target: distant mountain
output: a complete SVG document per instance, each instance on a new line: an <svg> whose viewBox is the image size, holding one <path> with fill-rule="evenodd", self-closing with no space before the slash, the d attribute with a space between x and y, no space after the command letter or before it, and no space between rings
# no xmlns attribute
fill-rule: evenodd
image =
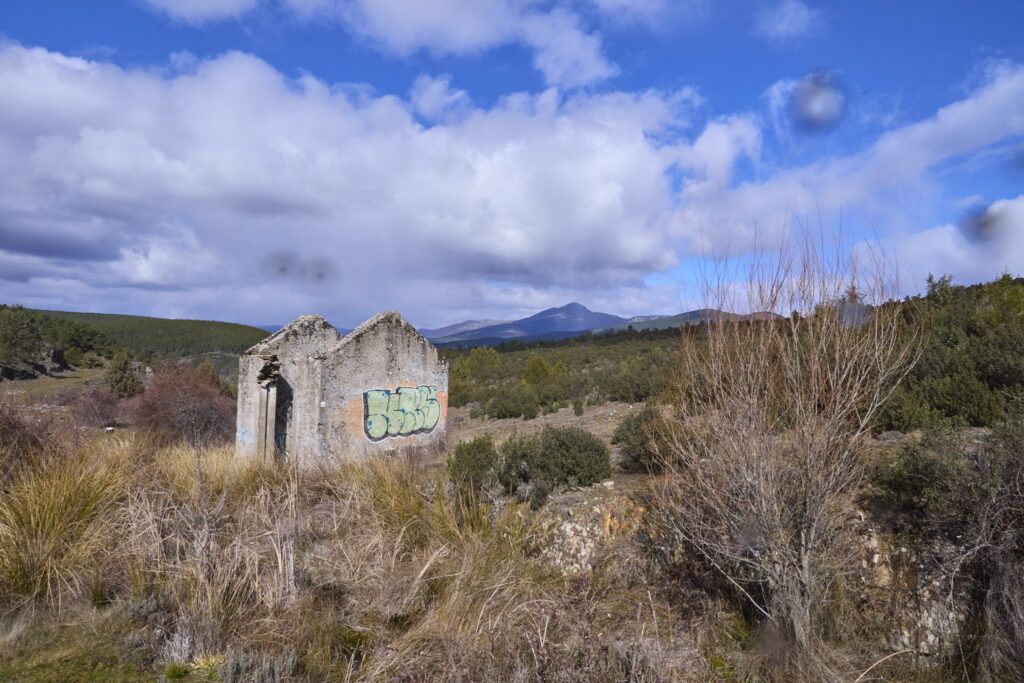
<svg viewBox="0 0 1024 683"><path fill-rule="evenodd" d="M441 338L475 330L505 324L513 321L505 320L469 320L434 329L418 329L421 334L429 339Z"/></svg>
<svg viewBox="0 0 1024 683"><path fill-rule="evenodd" d="M434 342L449 345L476 340L499 340L522 338L556 338L548 336L553 333L569 333L561 336L574 336L580 332L600 327L607 327L624 323L629 319L609 314L591 311L581 304L574 302L561 307L547 309L527 318L490 326L486 326L433 338L427 335Z"/></svg>
<svg viewBox="0 0 1024 683"><path fill-rule="evenodd" d="M750 314L736 314L705 308L671 316L660 317L656 316L636 316L642 320L632 319L626 323L592 330L592 334L601 334L622 331L631 326L635 330L658 330L697 324L711 320L730 320L763 319L779 315L765 312L761 312Z"/></svg>

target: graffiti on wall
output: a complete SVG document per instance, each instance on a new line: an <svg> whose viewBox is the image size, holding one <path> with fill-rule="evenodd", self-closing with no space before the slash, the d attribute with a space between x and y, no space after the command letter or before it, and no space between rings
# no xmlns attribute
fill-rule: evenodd
<svg viewBox="0 0 1024 683"><path fill-rule="evenodd" d="M438 390L436 386L421 385L417 387L399 387L393 391L384 389L369 390L364 393L364 430L370 440L377 441L390 437L405 436L432 431L440 419L441 409L438 399Z"/></svg>

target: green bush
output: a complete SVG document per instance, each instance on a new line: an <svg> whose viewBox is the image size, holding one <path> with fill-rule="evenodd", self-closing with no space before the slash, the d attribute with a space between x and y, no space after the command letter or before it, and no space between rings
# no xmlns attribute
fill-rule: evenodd
<svg viewBox="0 0 1024 683"><path fill-rule="evenodd" d="M619 445L622 455L620 466L627 472L646 472L659 473L663 469L656 456L653 440L658 435L654 425L658 414L650 405L646 405L639 413L630 413L621 420L613 433L612 444Z"/></svg>
<svg viewBox="0 0 1024 683"><path fill-rule="evenodd" d="M541 444L544 455L542 462L543 469L550 477L551 483L587 486L607 478L611 475L609 450L600 439L590 433L576 427L562 428L546 427L541 434Z"/></svg>
<svg viewBox="0 0 1024 683"><path fill-rule="evenodd" d="M523 381L533 385L547 380L552 377L552 369L541 355L535 355L527 364L522 374Z"/></svg>
<svg viewBox="0 0 1024 683"><path fill-rule="evenodd" d="M1015 398L1024 397L1024 281L1005 275L993 282L965 287L952 285L949 277L929 278L927 295L908 300L904 313L909 321L924 321L927 332L920 359L880 415L878 428L908 430L946 425L961 421L976 426L992 426L1004 420Z"/></svg>
<svg viewBox="0 0 1024 683"><path fill-rule="evenodd" d="M105 374L105 380L110 388L120 397L125 398L142 392L143 386L141 381L135 372L128 356L123 352L116 352L112 361Z"/></svg>
<svg viewBox="0 0 1024 683"><path fill-rule="evenodd" d="M43 342L38 321L34 315L26 309L20 306L0 306L0 362L36 361L44 349Z"/></svg>
<svg viewBox="0 0 1024 683"><path fill-rule="evenodd" d="M894 459L879 466L874 477L874 483L890 505L903 512L933 514L935 510L947 497L950 484L956 486L957 475L965 463L961 453L963 441L948 432L927 434L921 443L904 446Z"/></svg>
<svg viewBox="0 0 1024 683"><path fill-rule="evenodd" d="M878 466L873 476L873 483L878 493L896 510L907 514L916 530L929 530L933 533L952 534L964 527L1002 479L1003 457L993 446L997 435L988 436L980 445L969 446L963 429L939 429L925 434L919 443L904 446L893 459Z"/></svg>
<svg viewBox="0 0 1024 683"><path fill-rule="evenodd" d="M551 487L551 482L538 479L537 474L539 469L538 464L543 458L540 437L514 434L500 446L499 453L501 466L498 475L499 481L509 494L516 494L522 499L529 499L536 506L544 502Z"/></svg>
<svg viewBox="0 0 1024 683"><path fill-rule="evenodd" d="M69 347L64 353L64 358L67 363L72 366L77 367L81 366L84 358L84 352L76 347Z"/></svg>
<svg viewBox="0 0 1024 683"><path fill-rule="evenodd" d="M83 355L80 367L87 368L98 368L103 367L103 360L97 355L91 352Z"/></svg>
<svg viewBox="0 0 1024 683"><path fill-rule="evenodd" d="M497 476L498 454L491 435L484 435L467 442L459 443L447 462L448 473L450 478L457 486L470 488L474 491L478 491L494 482Z"/></svg>
<svg viewBox="0 0 1024 683"><path fill-rule="evenodd" d="M584 411L583 401L581 397L578 396L573 398L572 404L573 406L574 415L578 417L583 415Z"/></svg>
<svg viewBox="0 0 1024 683"><path fill-rule="evenodd" d="M513 436L500 447L501 470L498 478L509 493L528 498L535 504L543 500L549 490L559 486L570 485L587 486L607 478L611 472L609 449L595 436L577 427L564 428L546 427L539 436Z"/></svg>
<svg viewBox="0 0 1024 683"><path fill-rule="evenodd" d="M488 404L486 412L488 416L499 419L506 418L522 417L526 419L533 419L538 415L539 407L536 397L531 389L521 384L512 384L503 386L497 389Z"/></svg>

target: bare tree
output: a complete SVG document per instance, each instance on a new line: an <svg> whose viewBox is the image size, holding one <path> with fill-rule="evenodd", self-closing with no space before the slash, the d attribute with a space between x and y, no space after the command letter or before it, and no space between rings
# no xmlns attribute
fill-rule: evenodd
<svg viewBox="0 0 1024 683"><path fill-rule="evenodd" d="M744 260L742 268L720 264L704 271L703 300L715 312L706 324L683 330L676 381L678 418L661 423L659 438L651 440L667 474L655 483L652 519L668 557L688 555L713 571L760 615L777 640L790 645L783 650L806 662L817 651L840 580L854 565L850 523L854 495L863 478L863 447L876 414L916 359L916 333L902 329L900 304L892 300L897 282L878 251L845 252L808 237L800 245Z"/></svg>

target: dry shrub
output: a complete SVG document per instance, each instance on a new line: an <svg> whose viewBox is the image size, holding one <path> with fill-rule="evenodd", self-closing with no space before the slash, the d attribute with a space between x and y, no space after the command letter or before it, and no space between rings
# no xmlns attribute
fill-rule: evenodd
<svg viewBox="0 0 1024 683"><path fill-rule="evenodd" d="M233 438L235 427L235 401L222 393L220 385L203 372L199 372L184 364L164 366L155 372L144 394L133 400L132 413L136 425L164 443L183 441L196 446L202 446L228 442Z"/></svg>
<svg viewBox="0 0 1024 683"><path fill-rule="evenodd" d="M772 663L798 667L804 676L829 678L838 675L827 663L825 642L843 628L834 618L848 578L856 568L856 545L851 526L855 494L862 481L864 444L879 409L915 360L914 335L900 335L900 306L889 299L897 290L883 259L862 251L860 258L807 241L797 249L781 248L776 254L749 259L739 278L724 265L706 277L703 295L708 309L757 314L741 320L724 314L699 328L683 330L675 382L680 417L666 423L654 444L666 474L655 483L650 521L659 552L671 569L707 571L719 577L723 589L738 597L745 610L761 628L761 642Z"/></svg>
<svg viewBox="0 0 1024 683"><path fill-rule="evenodd" d="M156 671L201 673L216 670L224 680L284 680L294 676L311 680L668 680L680 670L665 609L652 603L641 578L619 555L596 556L593 574L566 578L542 556L543 534L533 513L524 505L490 506L438 478L413 457L390 457L300 473L285 463L253 463L235 458L231 446L200 449L183 445L151 449L144 437L98 434L78 447L73 458L40 459L38 467L18 469L0 500L0 601L11 605L33 596L80 604L86 599L127 616L123 642L133 642Z"/></svg>
<svg viewBox="0 0 1024 683"><path fill-rule="evenodd" d="M307 671L322 676L331 657L351 663L350 675L357 680L665 680L671 676L648 609L638 616L635 597L609 560L606 573L576 579L566 578L540 557L541 535L529 507L513 503L497 508L482 504L467 488L427 482L406 461L377 459L324 474L318 485L328 492L315 515L323 524L315 534L318 543L307 552L300 572L320 602L312 609L319 616L301 627L305 641L322 643L318 649L304 653Z"/></svg>
<svg viewBox="0 0 1024 683"><path fill-rule="evenodd" d="M125 508L128 532L120 551L129 568L134 595L141 598L169 595L173 606L166 618L166 639L162 644L161 659L172 662L219 654L245 641L254 620L267 618L274 610L289 603L294 596L294 546L296 489L288 471L263 472L264 465L239 463L228 448L203 452L183 450L168 451L149 485L134 492Z"/></svg>
<svg viewBox="0 0 1024 683"><path fill-rule="evenodd" d="M41 450L50 439L53 429L51 422L29 412L24 405L15 402L13 398L5 396L0 399L0 468L6 463L8 467L13 466L15 459L22 455Z"/></svg>
<svg viewBox="0 0 1024 683"><path fill-rule="evenodd" d="M80 425L97 428L118 426L122 419L122 401L113 390L105 386L96 386L73 397L68 405L75 422Z"/></svg>

